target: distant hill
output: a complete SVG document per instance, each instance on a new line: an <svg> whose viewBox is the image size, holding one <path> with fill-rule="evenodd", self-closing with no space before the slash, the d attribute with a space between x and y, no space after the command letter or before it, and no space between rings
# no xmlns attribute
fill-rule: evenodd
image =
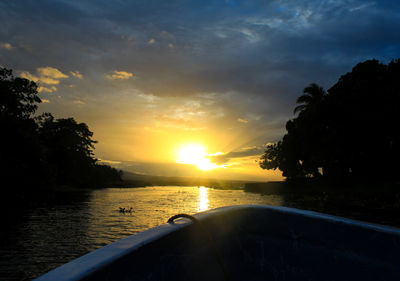
<svg viewBox="0 0 400 281"><path fill-rule="evenodd" d="M180 186L203 186L216 188L221 189L240 189L244 187L246 183L252 182L250 181L226 180L211 179L207 178L179 177L156 176L150 175L146 175L123 171L123 174L122 178L124 182L124 186L129 187L154 186L169 186L173 185Z"/></svg>

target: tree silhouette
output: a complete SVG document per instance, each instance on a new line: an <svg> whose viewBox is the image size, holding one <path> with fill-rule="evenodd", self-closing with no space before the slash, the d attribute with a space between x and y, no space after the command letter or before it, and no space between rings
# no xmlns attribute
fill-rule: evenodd
<svg viewBox="0 0 400 281"><path fill-rule="evenodd" d="M313 106L321 102L324 97L325 97L326 93L323 88L316 84L317 83L312 83L303 90L304 94L297 98L296 103L301 104L294 108L294 113L300 112L306 109L311 106Z"/></svg>
<svg viewBox="0 0 400 281"><path fill-rule="evenodd" d="M376 60L369 60L358 64L348 73L344 75L325 93L322 88L314 83L304 89L304 94L296 100L301 104L294 111L300 112L298 116L288 121L286 125L287 132L275 150L268 146L259 163L262 169L279 168L287 179L314 178L322 176L329 180L337 180L350 179L360 181L371 181L380 180L395 181L400 179L399 169L400 145L400 132L397 128L400 121L400 60L394 60L387 65L380 63Z"/></svg>
<svg viewBox="0 0 400 281"><path fill-rule="evenodd" d="M3 192L11 192L12 185L8 186L4 183L18 183L18 187L25 189L30 185L35 185L39 186L46 183L46 179L47 165L42 153L43 149L37 134L37 126L31 116L35 113L38 103L42 102L38 96L37 87L35 83L23 78L14 77L11 70L0 67L0 126L1 130L0 145L0 178L4 187Z"/></svg>
<svg viewBox="0 0 400 281"><path fill-rule="evenodd" d="M280 140L279 142L272 144L267 145L266 151L265 151L264 155L262 155L259 163L261 168L264 169L271 169L275 170L279 168L283 160L281 159L282 153L282 143Z"/></svg>
<svg viewBox="0 0 400 281"><path fill-rule="evenodd" d="M97 159L93 158L93 152L95 141L91 139L93 134L85 123L77 123L73 118L59 119L55 120L51 114L46 114L44 118L40 118L39 123L39 130L40 138L46 148L46 152L47 160L56 168L57 174L57 181L61 184L83 184L91 182L88 176Z"/></svg>
<svg viewBox="0 0 400 281"><path fill-rule="evenodd" d="M12 117L22 119L26 119L30 117L34 114L38 106L37 104L42 102L38 96L37 85L35 82L22 78L17 77L17 78L14 77L11 70L4 68L0 68L0 113L2 118L7 117Z"/></svg>
<svg viewBox="0 0 400 281"><path fill-rule="evenodd" d="M54 187L60 185L83 186L88 187L101 186L108 182L121 180L121 173L113 168L102 165L98 165L93 153L95 141L91 139L93 134L85 123L78 123L72 118L55 119L49 112L36 117L34 115L41 100L38 95L38 87L36 83L23 78L14 77L11 70L0 67L0 128L1 132L0 145L0 179L5 183L12 183L7 186L2 184L3 191L12 194L27 194L45 188Z"/></svg>

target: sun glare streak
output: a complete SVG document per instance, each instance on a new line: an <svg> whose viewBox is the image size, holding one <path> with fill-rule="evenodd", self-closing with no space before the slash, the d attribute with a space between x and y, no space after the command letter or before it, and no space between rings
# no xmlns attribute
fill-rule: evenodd
<svg viewBox="0 0 400 281"><path fill-rule="evenodd" d="M177 163L186 164L191 164L195 165L201 170L205 171L209 170L220 167L214 163L213 163L207 158L208 154L207 155L206 150L202 145L198 144L189 144L191 145L186 145L180 148L177 152Z"/></svg>
<svg viewBox="0 0 400 281"><path fill-rule="evenodd" d="M198 210L199 212L208 210L209 208L208 190L206 187L202 186L200 186L199 189L199 206Z"/></svg>

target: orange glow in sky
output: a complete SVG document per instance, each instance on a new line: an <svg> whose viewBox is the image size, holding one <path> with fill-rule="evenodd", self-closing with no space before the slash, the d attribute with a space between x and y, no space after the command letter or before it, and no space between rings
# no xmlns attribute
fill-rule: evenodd
<svg viewBox="0 0 400 281"><path fill-rule="evenodd" d="M16 77L21 77L37 82L41 101L37 113L51 112L55 118L73 118L88 125L96 142L94 156L102 161L126 172L156 176L189 177L253 181L283 181L281 170L261 170L259 161L268 143L276 143L286 132L286 122L294 117L295 96L301 95L302 88L314 81L328 88L335 77L350 70L356 60L375 58L388 62L398 56L399 36L394 31L400 20L393 8L400 10L399 1L324 1L323 10L319 1L215 1L181 1L177 10L175 1L116 1L105 7L97 5L97 1L35 1L35 13L22 1L1 1L2 20L7 23L7 31L0 30L0 61L2 67L13 69ZM335 42L340 42L341 50L328 37L319 34L327 34L360 17L365 24L353 24L349 32L338 32ZM318 42L313 49L302 47L303 42ZM374 30L386 30L385 36L376 37ZM363 55L354 51L356 46L363 46ZM155 6L160 12L155 16Z"/></svg>

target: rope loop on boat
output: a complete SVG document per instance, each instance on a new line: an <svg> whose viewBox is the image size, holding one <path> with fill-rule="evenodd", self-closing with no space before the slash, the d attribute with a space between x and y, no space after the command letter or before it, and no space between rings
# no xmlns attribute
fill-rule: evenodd
<svg viewBox="0 0 400 281"><path fill-rule="evenodd" d="M195 225L199 226L202 231L203 234L207 239L217 261L225 277L225 281L230 281L231 279L221 256L217 248L216 247L214 242L210 234L200 221L194 217L190 215L181 213L183 214L179 214L175 215L168 219L168 223L174 223L174 220L178 218L186 218L191 220Z"/></svg>

